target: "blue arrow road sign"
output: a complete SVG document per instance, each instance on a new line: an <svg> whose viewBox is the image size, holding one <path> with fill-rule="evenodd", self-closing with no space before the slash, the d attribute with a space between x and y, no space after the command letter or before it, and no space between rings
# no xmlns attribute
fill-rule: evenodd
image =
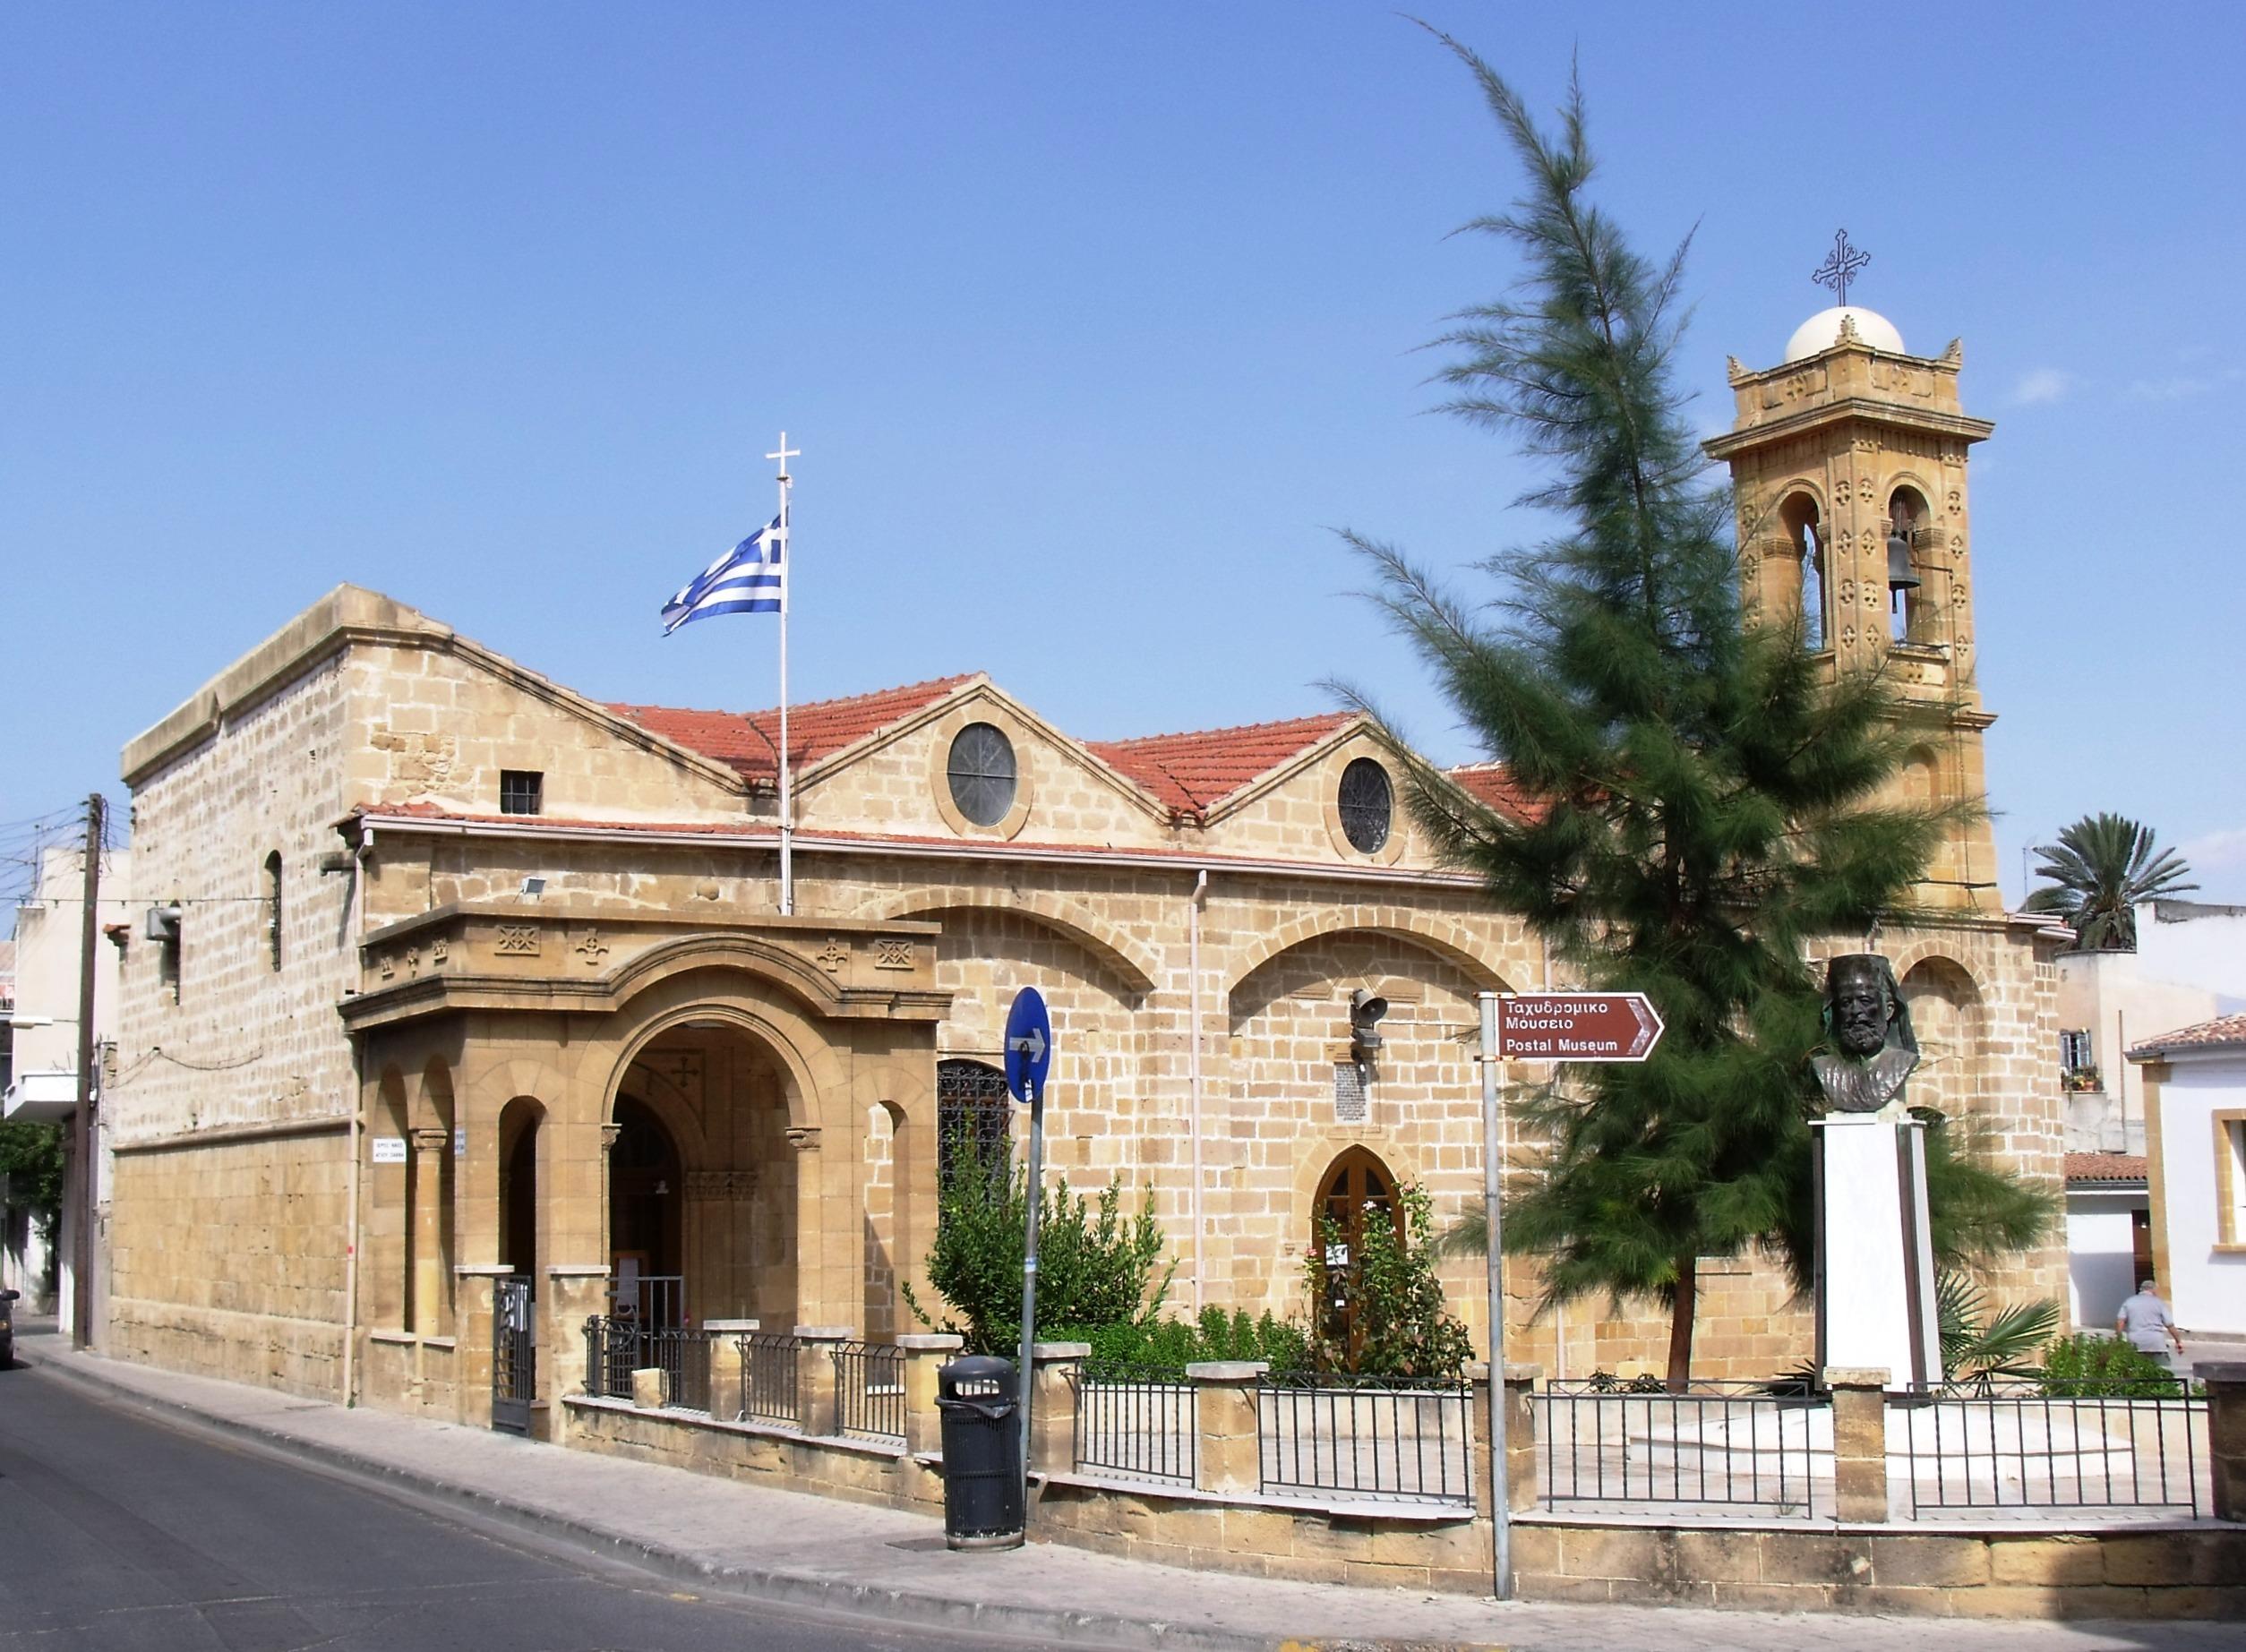
<svg viewBox="0 0 2246 1652"><path fill-rule="evenodd" d="M1016 994L1009 1011L1005 1031L1005 1077L1009 1092L1017 1100L1027 1100L1032 1085L1042 1096L1052 1054L1052 1032L1045 1003L1036 989L1024 989Z"/></svg>

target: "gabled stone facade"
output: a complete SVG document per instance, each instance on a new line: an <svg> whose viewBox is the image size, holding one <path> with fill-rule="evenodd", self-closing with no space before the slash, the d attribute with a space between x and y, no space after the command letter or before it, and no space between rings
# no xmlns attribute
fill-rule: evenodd
<svg viewBox="0 0 2246 1652"><path fill-rule="evenodd" d="M1476 993L1558 986L1533 938L1435 860L1396 797L1378 834L1342 804L1352 765L1402 779L1402 756L1368 721L1339 713L1249 729L1085 744L976 674L792 711L796 816L793 914L778 902L776 718L591 703L390 599L346 586L323 599L126 749L140 894L183 912L176 961L137 938L124 965L124 1079L107 1110L116 1156L110 1327L118 1351L183 1367L475 1419L487 1415L492 1281L519 1272L535 1280L544 1394L570 1383L579 1327L630 1276L686 1318L836 1327L879 1340L914 1328L899 1298L933 1235L941 1120L970 1117L999 1059L1007 1003L1032 984L1050 1002L1059 1047L1048 1112L1049 1164L1079 1188L1151 1189L1179 1268L1171 1305L1302 1312L1302 1262L1333 1168L1355 1148L1453 1213L1480 1193L1482 1155L1471 1040ZM2061 1157L2049 934L1968 891L1977 851L1966 847L1939 927L1885 936L1929 1051L1919 1098L1984 1121L2010 1163L2056 1181ZM1751 1258L1702 1272L1699 1371L1760 1377L1808 1355L1808 1323L1773 1272ZM1534 1315L1536 1269L1508 1269L1512 1355L1571 1374L1658 1365L1667 1328L1645 1307ZM997 730L1013 758L1007 788L961 794L950 774L969 729ZM1360 1091L1348 1048L1350 993L1386 997L1385 1043ZM2002 1276L2007 1294L2056 1294L2063 1275L2055 1250ZM1456 1307L1482 1337L1479 1269L1462 1263L1449 1279ZM1512 807L1501 775L1460 771L1474 794Z"/></svg>

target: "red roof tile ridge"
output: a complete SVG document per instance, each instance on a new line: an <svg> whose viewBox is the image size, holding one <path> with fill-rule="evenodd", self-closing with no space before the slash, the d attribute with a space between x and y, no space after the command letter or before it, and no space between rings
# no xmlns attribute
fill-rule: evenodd
<svg viewBox="0 0 2246 1652"><path fill-rule="evenodd" d="M2101 1151L2067 1152L2064 1156L2064 1176L2068 1181L2128 1181L2147 1179L2147 1157L2143 1154Z"/></svg>
<svg viewBox="0 0 2246 1652"><path fill-rule="evenodd" d="M2232 1014L2182 1027L2143 1040L2132 1048L2131 1054L2175 1049L2216 1047L2246 1043L2246 1014Z"/></svg>
<svg viewBox="0 0 2246 1652"><path fill-rule="evenodd" d="M792 717L805 712L849 706L855 704L927 691L929 698L985 674L981 672L964 672L817 701L793 702L788 708ZM778 715L777 706L745 710L673 706L649 702L609 702L606 708L622 713L650 711L684 715L719 716L750 719Z"/></svg>
<svg viewBox="0 0 2246 1652"><path fill-rule="evenodd" d="M1234 737L1316 725L1327 729L1336 728L1359 714L1350 711L1336 711L1220 727L1138 735L1084 742L1092 748L1138 747L1169 742Z"/></svg>

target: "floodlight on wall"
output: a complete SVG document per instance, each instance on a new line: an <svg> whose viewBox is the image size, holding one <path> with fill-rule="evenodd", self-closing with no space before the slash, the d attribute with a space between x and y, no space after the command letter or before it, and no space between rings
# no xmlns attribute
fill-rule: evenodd
<svg viewBox="0 0 2246 1652"><path fill-rule="evenodd" d="M534 901L537 900L542 894L547 881L543 876L525 876L521 881L519 892L522 897Z"/></svg>
<svg viewBox="0 0 2246 1652"><path fill-rule="evenodd" d="M320 855L316 861L317 870L322 875L351 873L356 865L356 857L349 852L330 852Z"/></svg>
<svg viewBox="0 0 2246 1652"><path fill-rule="evenodd" d="M150 907L144 916L143 934L149 940L175 946L179 942L182 909L177 905Z"/></svg>

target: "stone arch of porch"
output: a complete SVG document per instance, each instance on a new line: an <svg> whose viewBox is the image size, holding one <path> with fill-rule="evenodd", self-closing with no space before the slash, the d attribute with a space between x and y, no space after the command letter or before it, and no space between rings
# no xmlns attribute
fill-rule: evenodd
<svg viewBox="0 0 2246 1652"><path fill-rule="evenodd" d="M947 910L966 909L1008 912L1042 923L1083 946L1113 972L1130 992L1143 994L1155 989L1158 961L1152 951L1081 903L1043 891L923 888L880 900L858 915L863 920L885 921L935 916Z"/></svg>
<svg viewBox="0 0 2246 1652"><path fill-rule="evenodd" d="M848 1064L813 1021L801 1014L779 993L757 990L762 978L735 970L707 967L665 976L619 1007L626 1026L606 1042L607 1070L600 1081L600 1122L612 1123L616 1099L633 1064L664 1033L693 1023L714 1024L750 1036L767 1048L780 1070L791 1128L816 1128L823 1123L818 1099L852 1090Z"/></svg>
<svg viewBox="0 0 2246 1652"><path fill-rule="evenodd" d="M776 985L816 1014L826 1016L840 1011L844 1001L835 979L791 949L758 936L697 934L654 946L619 967L607 982L620 1014L629 1016L644 996L683 977L691 977L704 972L729 972Z"/></svg>
<svg viewBox="0 0 2246 1652"><path fill-rule="evenodd" d="M1353 933L1393 937L1422 947L1459 969L1478 989L1503 992L1515 990L1481 953L1478 938L1463 924L1392 907L1359 908L1313 912L1257 937L1227 968L1222 995L1227 1000L1259 970L1281 954L1312 941Z"/></svg>

